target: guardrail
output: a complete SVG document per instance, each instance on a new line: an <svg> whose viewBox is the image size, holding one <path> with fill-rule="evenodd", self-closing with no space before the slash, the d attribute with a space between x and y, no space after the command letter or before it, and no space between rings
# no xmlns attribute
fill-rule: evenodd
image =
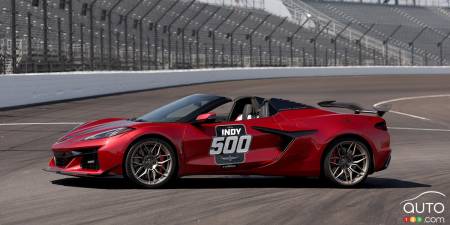
<svg viewBox="0 0 450 225"><path fill-rule="evenodd" d="M0 76L0 109L59 101L122 93L177 86L212 82L251 79L297 77L330 76L377 75L423 75L450 74L450 67L392 67L380 66L378 67L298 67L277 68L273 67L259 68L237 68L215 69L183 70L144 71L128 72L124 71L106 72L78 72L35 74L21 74Z"/></svg>

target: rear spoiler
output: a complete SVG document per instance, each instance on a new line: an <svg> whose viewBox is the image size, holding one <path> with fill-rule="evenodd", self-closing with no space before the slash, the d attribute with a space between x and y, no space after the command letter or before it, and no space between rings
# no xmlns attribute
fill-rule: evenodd
<svg viewBox="0 0 450 225"><path fill-rule="evenodd" d="M333 108L343 108L353 110L355 114L366 113L376 114L381 117L387 112L391 109L391 105L386 104L380 105L374 105L373 108L375 110L371 110L365 109L359 105L354 103L351 103L337 102L333 100L331 101L324 101L317 103L318 105L322 107Z"/></svg>

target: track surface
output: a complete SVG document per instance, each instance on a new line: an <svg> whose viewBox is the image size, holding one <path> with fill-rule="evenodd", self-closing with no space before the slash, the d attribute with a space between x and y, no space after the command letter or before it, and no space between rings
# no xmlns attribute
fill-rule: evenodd
<svg viewBox="0 0 450 225"><path fill-rule="evenodd" d="M362 187L355 189L342 189L330 187L316 179L292 179L267 177L189 177L180 179L175 186L169 189L155 190L138 189L117 179L82 179L47 173L40 169L45 168L50 155L50 145L74 125L23 125L19 126L0 126L0 224L84 224L88 223L103 224L394 224L401 223L401 201L415 196L424 191L435 190L450 195L450 131L391 130L393 154L392 163L387 170L372 175ZM313 104L322 100L332 99L359 102L367 106L384 100L402 97L441 94L450 94L450 76L419 76L379 77L331 77L259 80L227 82L173 88L48 105L0 112L0 123L53 122L71 122L86 121L106 117L135 117L167 102L189 94L200 92L235 96L246 95L276 96ZM385 115L390 127L412 127L450 130L450 97L437 97L393 102L393 110L431 119L425 120L392 113ZM446 220L450 222L447 209Z"/></svg>

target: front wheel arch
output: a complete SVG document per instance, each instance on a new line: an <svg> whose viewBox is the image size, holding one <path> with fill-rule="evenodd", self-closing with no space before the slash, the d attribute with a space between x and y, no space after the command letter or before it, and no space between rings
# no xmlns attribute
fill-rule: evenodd
<svg viewBox="0 0 450 225"><path fill-rule="evenodd" d="M141 136L132 141L127 147L127 148L123 155L122 160L122 174L124 178L128 178L125 176L127 176L125 172L125 166L126 156L130 150L133 145L138 142L145 139L151 138L155 138L160 139L166 142L175 150L176 161L177 163L176 165L174 177L177 177L178 175L180 163L180 157L179 152L176 147L171 140L164 136L159 134L145 134Z"/></svg>

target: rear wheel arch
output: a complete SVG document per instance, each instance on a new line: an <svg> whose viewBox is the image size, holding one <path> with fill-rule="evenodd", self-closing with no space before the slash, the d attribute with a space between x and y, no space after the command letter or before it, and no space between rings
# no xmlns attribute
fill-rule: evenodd
<svg viewBox="0 0 450 225"><path fill-rule="evenodd" d="M370 158L371 158L369 166L369 174L370 174L374 172L374 155L372 147L368 141L363 137L357 134L352 133L348 133L346 134L342 134L335 137L330 141L327 143L325 148L321 155L320 166L320 176L322 177L324 176L323 165L324 167L324 162L327 152L330 151L333 146L334 143L340 140L345 139L355 139L363 143L367 148L371 156Z"/></svg>

